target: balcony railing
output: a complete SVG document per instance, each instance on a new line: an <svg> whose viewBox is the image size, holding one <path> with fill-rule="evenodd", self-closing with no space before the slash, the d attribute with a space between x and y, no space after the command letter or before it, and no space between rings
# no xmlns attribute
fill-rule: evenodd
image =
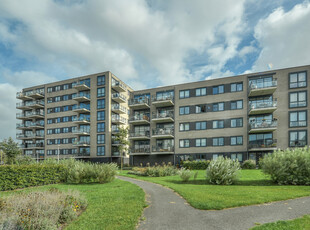
<svg viewBox="0 0 310 230"><path fill-rule="evenodd" d="M276 148L277 146L277 140L275 139L267 139L265 140L260 140L254 141L250 141L248 147L249 145L249 149L257 149L272 148Z"/></svg>
<svg viewBox="0 0 310 230"><path fill-rule="evenodd" d="M119 131L119 127L115 126L112 126L111 131L113 133L118 133Z"/></svg>
<svg viewBox="0 0 310 230"><path fill-rule="evenodd" d="M127 119L121 116L112 116L112 122L114 123L127 124Z"/></svg>
<svg viewBox="0 0 310 230"><path fill-rule="evenodd" d="M124 114L128 113L127 112L127 108L119 104L112 104L111 109L112 107L112 111L115 111L120 112Z"/></svg>
<svg viewBox="0 0 310 230"><path fill-rule="evenodd" d="M131 123L149 123L149 115L147 114L139 114L141 115L136 115L130 118L129 121Z"/></svg>
<svg viewBox="0 0 310 230"><path fill-rule="evenodd" d="M276 87L277 85L277 80L271 80L273 81L269 81L258 83L254 84L256 83L251 83L249 87L251 88L249 89L261 89L265 88Z"/></svg>
<svg viewBox="0 0 310 230"><path fill-rule="evenodd" d="M259 102L251 101L249 104L249 114L257 114L270 113L274 112L277 108L277 101L273 101Z"/></svg>
<svg viewBox="0 0 310 230"><path fill-rule="evenodd" d="M72 87L80 91L85 90L86 90L90 89L90 85L85 83L86 82L76 82L72 84Z"/></svg>
<svg viewBox="0 0 310 230"><path fill-rule="evenodd" d="M74 129L73 128L72 133L77 134L79 134L83 135L90 134L90 129Z"/></svg>
<svg viewBox="0 0 310 230"><path fill-rule="evenodd" d="M152 115L152 119L164 119L169 118L174 119L174 112L172 111L167 111L163 112L159 112L161 113L155 112L153 112Z"/></svg>
<svg viewBox="0 0 310 230"><path fill-rule="evenodd" d="M27 118L39 116L44 116L44 112L40 112L35 111L28 113L23 114L25 113L18 113L16 114L16 118Z"/></svg>
<svg viewBox="0 0 310 230"><path fill-rule="evenodd" d="M174 152L174 148L173 146L169 147L156 146L152 146L152 152Z"/></svg>
<svg viewBox="0 0 310 230"><path fill-rule="evenodd" d="M73 111L78 112L90 112L90 106L89 105L85 106L87 105L77 105L73 107Z"/></svg>
<svg viewBox="0 0 310 230"><path fill-rule="evenodd" d="M127 100L126 96L120 93L113 93L112 95L112 99L118 102L123 103L121 102L126 102Z"/></svg>
<svg viewBox="0 0 310 230"><path fill-rule="evenodd" d="M90 95L89 93L85 93L81 92L77 94L74 94L72 97L72 99L73 99L80 102L81 101L89 101L90 99Z"/></svg>
<svg viewBox="0 0 310 230"><path fill-rule="evenodd" d="M84 141L86 140L83 141L79 140L81 141L74 142L73 145L78 146L83 146L90 145L90 141Z"/></svg>
<svg viewBox="0 0 310 230"><path fill-rule="evenodd" d="M255 96L271 94L276 90L277 86L277 80L271 80L273 81L268 81L256 83L252 82L249 86L249 96Z"/></svg>
<svg viewBox="0 0 310 230"><path fill-rule="evenodd" d="M173 136L174 134L174 129L172 128L157 128L152 130L152 135L155 136Z"/></svg>
<svg viewBox="0 0 310 230"><path fill-rule="evenodd" d="M131 153L150 153L150 147L149 145L145 145L143 146L136 146L131 149Z"/></svg>
<svg viewBox="0 0 310 230"><path fill-rule="evenodd" d="M112 88L116 89L114 90L125 92L126 90L126 85L119 81L114 80L113 82L112 80Z"/></svg>
<svg viewBox="0 0 310 230"><path fill-rule="evenodd" d="M150 99L147 97L142 97L140 98L130 99L128 105L129 103L129 107L140 108L149 108L150 104Z"/></svg>
<svg viewBox="0 0 310 230"><path fill-rule="evenodd" d="M252 122L249 124L251 129L261 129L276 128L277 126L277 121L275 120L264 120L261 122Z"/></svg>
<svg viewBox="0 0 310 230"><path fill-rule="evenodd" d="M44 148L44 143L24 143L26 144L21 144L20 147L23 148L30 148L28 149L35 148Z"/></svg>
<svg viewBox="0 0 310 230"><path fill-rule="evenodd" d="M18 133L20 134L16 134L16 138L18 139L27 138L44 138L44 134L42 133L28 133L22 134L24 133Z"/></svg>
<svg viewBox="0 0 310 230"><path fill-rule="evenodd" d="M139 132L133 132L129 134L130 139L131 138L133 138L137 137L135 138L144 137L150 137L150 131L141 131Z"/></svg>
<svg viewBox="0 0 310 230"><path fill-rule="evenodd" d="M74 122L87 123L91 122L90 121L90 117L75 117L71 120Z"/></svg>
<svg viewBox="0 0 310 230"><path fill-rule="evenodd" d="M174 96L168 95L166 96L156 97L152 98L152 104L159 107L162 106L173 106L174 104Z"/></svg>

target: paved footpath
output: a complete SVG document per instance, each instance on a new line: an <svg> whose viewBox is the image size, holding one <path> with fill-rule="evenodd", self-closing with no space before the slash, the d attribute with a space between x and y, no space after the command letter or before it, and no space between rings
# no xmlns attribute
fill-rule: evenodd
<svg viewBox="0 0 310 230"><path fill-rule="evenodd" d="M290 200L257 205L234 208L216 211L211 211L199 210L192 207L185 200L172 190L157 184L125 177L118 176L119 179L131 182L141 187L146 192L146 199L149 206L144 211L142 220L137 228L140 230L195 230L216 230L220 229L231 230L237 230L248 229L252 227L257 223L263 224L264 223L297 218L310 213L310 197L301 198Z"/></svg>

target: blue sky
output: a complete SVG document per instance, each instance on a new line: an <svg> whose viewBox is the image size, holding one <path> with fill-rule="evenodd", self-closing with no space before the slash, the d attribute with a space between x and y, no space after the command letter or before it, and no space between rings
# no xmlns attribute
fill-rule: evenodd
<svg viewBox="0 0 310 230"><path fill-rule="evenodd" d="M0 95L2 99L0 103L0 139L15 135L15 101L15 93L25 87L108 70L112 72L135 89L230 76L246 73L310 64L310 1L288 0L277 1L237 0L196 0L192 1L180 0L115 0L111 1L103 0L44 0L0 0Z"/></svg>

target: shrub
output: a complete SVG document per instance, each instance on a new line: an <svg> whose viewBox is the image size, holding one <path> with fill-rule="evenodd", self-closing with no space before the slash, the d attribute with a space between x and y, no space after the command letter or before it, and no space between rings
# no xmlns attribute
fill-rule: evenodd
<svg viewBox="0 0 310 230"><path fill-rule="evenodd" d="M210 161L208 160L204 161L184 161L182 165L185 168L191 170L203 170L207 169L207 168L210 163Z"/></svg>
<svg viewBox="0 0 310 230"><path fill-rule="evenodd" d="M206 177L209 182L213 184L222 185L228 185L232 184L237 181L238 177L238 173L240 169L240 164L236 158L236 160L232 160L228 158L224 158L221 156L216 159L217 160L212 160L209 165L206 171Z"/></svg>
<svg viewBox="0 0 310 230"><path fill-rule="evenodd" d="M87 205L86 201L76 192L68 192L64 193L58 190L50 191L26 193L22 193L5 198L5 202L0 211L0 229L29 229L36 230L43 229L58 230L60 224L68 223L77 217L78 213L85 209Z"/></svg>
<svg viewBox="0 0 310 230"><path fill-rule="evenodd" d="M99 165L98 163L97 168L98 182L101 183L107 183L113 181L117 173L118 168L116 164L103 164Z"/></svg>
<svg viewBox="0 0 310 230"><path fill-rule="evenodd" d="M35 164L36 162L32 157L24 155L19 155L16 157L15 164L20 165L28 165Z"/></svg>
<svg viewBox="0 0 310 230"><path fill-rule="evenodd" d="M260 165L263 172L270 175L273 182L281 184L289 185L287 184L296 185L310 185L310 149L306 147L304 148L297 148L293 150L288 149L284 151L279 151L281 150L276 151L272 154L266 155L260 160Z"/></svg>
<svg viewBox="0 0 310 230"><path fill-rule="evenodd" d="M179 170L178 173L178 174L183 182L185 182L189 181L189 180L192 175L192 171L191 171L188 169L183 168Z"/></svg>
<svg viewBox="0 0 310 230"><path fill-rule="evenodd" d="M130 171L127 173L130 174L141 176L147 176L146 172L147 170L147 168L143 168L135 167Z"/></svg>
<svg viewBox="0 0 310 230"><path fill-rule="evenodd" d="M242 169L256 169L256 162L253 160L247 160L245 161L244 161L242 165Z"/></svg>
<svg viewBox="0 0 310 230"><path fill-rule="evenodd" d="M177 173L177 168L176 170L173 166L166 165L162 166L157 166L142 168L134 167L132 170L128 172L128 174L132 174L140 176L141 176L160 177L176 175Z"/></svg>

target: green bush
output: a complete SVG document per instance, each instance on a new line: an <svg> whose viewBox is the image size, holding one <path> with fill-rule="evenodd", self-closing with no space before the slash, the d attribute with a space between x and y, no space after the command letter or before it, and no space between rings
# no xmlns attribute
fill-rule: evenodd
<svg viewBox="0 0 310 230"><path fill-rule="evenodd" d="M256 162L253 160L245 160L242 164L242 169L256 169Z"/></svg>
<svg viewBox="0 0 310 230"><path fill-rule="evenodd" d="M192 175L192 171L191 171L188 169L183 168L179 170L178 173L178 174L183 182L185 182L189 181L189 180Z"/></svg>
<svg viewBox="0 0 310 230"><path fill-rule="evenodd" d="M143 168L135 167L130 171L129 170L128 174L132 174L140 176L141 176L160 177L176 175L177 173L177 168L176 170L173 166L167 165L163 165L165 166L157 166L147 167Z"/></svg>
<svg viewBox="0 0 310 230"><path fill-rule="evenodd" d="M210 163L210 161L208 160L204 161L183 161L182 166L183 167L190 170L203 170L207 169L207 168Z"/></svg>
<svg viewBox="0 0 310 230"><path fill-rule="evenodd" d="M33 164L31 165L6 165L0 166L0 191L11 190L32 186L37 186L42 185L53 184L62 182L64 177L65 171L65 167L62 165L47 165Z"/></svg>
<svg viewBox="0 0 310 230"><path fill-rule="evenodd" d="M209 165L206 171L206 177L209 182L213 184L222 185L228 185L232 184L238 180L238 173L240 169L240 164L236 158L236 160L232 160L228 158L224 158L221 156L216 159L217 160L212 160Z"/></svg>
<svg viewBox="0 0 310 230"><path fill-rule="evenodd" d="M288 149L284 151L279 151L281 150L276 151L272 154L266 155L260 160L260 165L263 172L271 176L272 181L279 184L292 185L310 185L310 149L306 147L304 148L297 148L293 150Z"/></svg>

